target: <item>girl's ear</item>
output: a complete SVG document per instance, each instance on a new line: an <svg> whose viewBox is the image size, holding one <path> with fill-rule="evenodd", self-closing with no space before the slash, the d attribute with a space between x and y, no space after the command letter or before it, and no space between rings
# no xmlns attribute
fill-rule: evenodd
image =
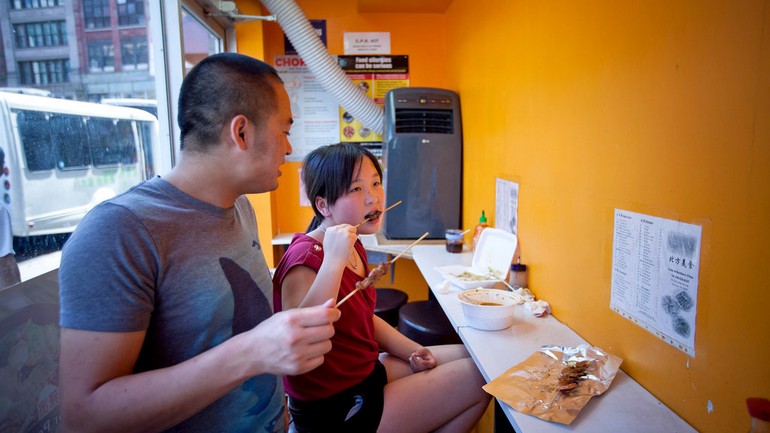
<svg viewBox="0 0 770 433"><path fill-rule="evenodd" d="M319 196L315 198L315 203L316 207L321 214L325 218L330 216L330 212L327 201L323 198Z"/></svg>

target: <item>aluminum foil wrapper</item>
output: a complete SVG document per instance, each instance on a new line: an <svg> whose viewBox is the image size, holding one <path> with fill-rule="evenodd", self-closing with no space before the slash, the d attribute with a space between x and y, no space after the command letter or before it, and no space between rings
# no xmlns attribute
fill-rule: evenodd
<svg viewBox="0 0 770 433"><path fill-rule="evenodd" d="M547 421L569 424L573 421L592 396L599 395L608 389L622 362L620 358L588 345L581 345L576 347L545 346L524 361L510 369L484 386L484 390L521 413L532 415ZM568 391L560 391L559 379L580 361L588 361L588 366L583 374L576 380L578 386Z"/></svg>

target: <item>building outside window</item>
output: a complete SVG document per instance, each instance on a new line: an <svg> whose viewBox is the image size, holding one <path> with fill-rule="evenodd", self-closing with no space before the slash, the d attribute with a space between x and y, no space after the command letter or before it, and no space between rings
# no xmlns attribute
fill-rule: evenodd
<svg viewBox="0 0 770 433"><path fill-rule="evenodd" d="M59 46L66 45L67 41L66 24L64 20L55 21L15 24L14 27L16 46L18 48L27 48L40 47Z"/></svg>
<svg viewBox="0 0 770 433"><path fill-rule="evenodd" d="M126 26L145 25L144 0L117 0L117 4L118 22L119 26Z"/></svg>
<svg viewBox="0 0 770 433"><path fill-rule="evenodd" d="M115 72L115 52L112 40L98 40L88 42L88 68L90 72Z"/></svg>
<svg viewBox="0 0 770 433"><path fill-rule="evenodd" d="M148 69L149 64L148 45L146 37L139 37L137 38L133 38L121 40L121 50L122 66L124 70L143 70Z"/></svg>
<svg viewBox="0 0 770 433"><path fill-rule="evenodd" d="M109 28L111 25L111 9L109 0L83 0L83 12L85 25L86 29L94 29Z"/></svg>
<svg viewBox="0 0 770 433"><path fill-rule="evenodd" d="M9 0L12 9L19 10L23 9L44 8L58 6L62 5L65 0Z"/></svg>
<svg viewBox="0 0 770 433"><path fill-rule="evenodd" d="M65 83L69 82L69 59L56 59L52 60L18 62L20 74L20 80L22 85L30 86L34 86L58 83Z"/></svg>

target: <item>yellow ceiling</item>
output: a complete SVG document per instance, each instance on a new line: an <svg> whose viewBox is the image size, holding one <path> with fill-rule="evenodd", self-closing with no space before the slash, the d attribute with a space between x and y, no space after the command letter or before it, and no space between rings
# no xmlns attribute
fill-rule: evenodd
<svg viewBox="0 0 770 433"><path fill-rule="evenodd" d="M451 4L453 0L357 0L358 10L359 13L444 13Z"/></svg>

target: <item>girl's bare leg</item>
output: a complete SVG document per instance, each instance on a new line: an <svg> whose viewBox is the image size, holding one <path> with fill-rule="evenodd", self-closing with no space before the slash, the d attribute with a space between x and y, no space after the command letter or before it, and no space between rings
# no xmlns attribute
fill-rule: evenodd
<svg viewBox="0 0 770 433"><path fill-rule="evenodd" d="M438 363L437 367L431 370L413 374L407 362L385 354L380 358L386 368L389 383L385 386L385 406L378 433L437 432L467 432L473 428L486 410L491 397L480 388L486 383L462 344L429 347Z"/></svg>

